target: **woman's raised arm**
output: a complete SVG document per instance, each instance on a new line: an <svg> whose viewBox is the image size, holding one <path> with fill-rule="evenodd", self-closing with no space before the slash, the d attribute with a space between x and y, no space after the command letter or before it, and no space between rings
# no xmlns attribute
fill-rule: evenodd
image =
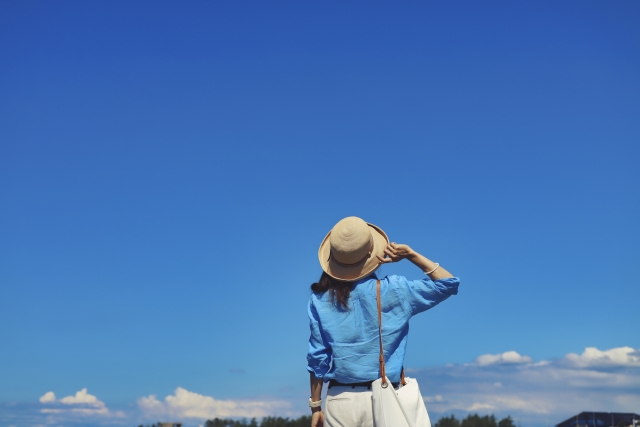
<svg viewBox="0 0 640 427"><path fill-rule="evenodd" d="M384 258L377 256L381 263L386 263L397 262L405 258L429 275L432 280L451 278L454 276L441 266L415 251L405 244L397 244L394 242L387 245L384 250L385 254Z"/></svg>

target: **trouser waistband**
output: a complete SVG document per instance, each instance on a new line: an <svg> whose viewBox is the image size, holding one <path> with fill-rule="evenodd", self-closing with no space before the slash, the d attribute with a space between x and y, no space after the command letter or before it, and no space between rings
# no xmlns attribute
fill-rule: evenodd
<svg viewBox="0 0 640 427"><path fill-rule="evenodd" d="M371 386L374 380L370 381L354 383L342 383L332 379L329 382L328 388L330 389L331 388L337 386L349 387L353 388L358 387L365 387L371 390ZM396 389L398 388L400 383L399 382L391 383L391 385Z"/></svg>

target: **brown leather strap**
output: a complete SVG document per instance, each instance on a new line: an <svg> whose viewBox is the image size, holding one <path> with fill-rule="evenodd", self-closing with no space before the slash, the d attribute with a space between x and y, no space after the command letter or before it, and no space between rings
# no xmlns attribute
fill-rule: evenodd
<svg viewBox="0 0 640 427"><path fill-rule="evenodd" d="M377 304L378 314L379 336L380 352L379 356L380 366L380 373L382 380L382 384L386 384L386 374L384 354L382 336L382 318L381 301L380 280L377 280L376 289ZM406 383L404 371L404 367L402 367L401 374L401 384L406 386Z"/></svg>
<svg viewBox="0 0 640 427"><path fill-rule="evenodd" d="M382 384L386 386L386 380L385 363L383 347L382 334L382 327L381 304L380 281L381 280L377 280L376 291L378 315L379 335L379 339L380 351L379 355L380 369L380 375L382 380Z"/></svg>

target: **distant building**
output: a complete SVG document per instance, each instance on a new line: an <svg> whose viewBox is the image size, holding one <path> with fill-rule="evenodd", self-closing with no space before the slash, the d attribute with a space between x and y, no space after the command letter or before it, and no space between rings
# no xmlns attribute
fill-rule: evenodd
<svg viewBox="0 0 640 427"><path fill-rule="evenodd" d="M556 427L636 427L640 427L640 415L633 413L620 413L598 412L582 412L556 425Z"/></svg>
<svg viewBox="0 0 640 427"><path fill-rule="evenodd" d="M159 422L159 427L182 427L182 423L172 422L161 422L160 424Z"/></svg>

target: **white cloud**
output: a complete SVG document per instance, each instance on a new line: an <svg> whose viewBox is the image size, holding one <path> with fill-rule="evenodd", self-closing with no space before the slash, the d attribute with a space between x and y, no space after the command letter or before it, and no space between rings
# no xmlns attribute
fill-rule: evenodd
<svg viewBox="0 0 640 427"><path fill-rule="evenodd" d="M53 392L49 391L50 392L46 392L43 396L42 395L39 399L40 402L43 403L55 402L56 398L55 399L55 395Z"/></svg>
<svg viewBox="0 0 640 427"><path fill-rule="evenodd" d="M59 401L64 404L68 405L85 404L92 407L99 408L105 408L105 404L97 399L97 397L88 393L86 388L79 391L73 396L68 396L61 399Z"/></svg>
<svg viewBox="0 0 640 427"><path fill-rule="evenodd" d="M54 393L50 391L44 394L39 400L42 404L56 405L43 408L39 411L44 414L74 415L87 416L124 417L124 413L120 411L114 412L110 411L104 403L95 396L88 393L86 388L83 388L74 395L65 397L57 400Z"/></svg>
<svg viewBox="0 0 640 427"><path fill-rule="evenodd" d="M490 410L495 409L495 407L491 405L482 403L474 403L474 404L470 406L467 410L471 412L472 411L486 410Z"/></svg>
<svg viewBox="0 0 640 427"><path fill-rule="evenodd" d="M602 351L594 347L587 347L581 355L570 353L565 356L564 360L569 363L577 367L608 367L617 366L640 367L640 350L636 350L630 347L621 347L608 350Z"/></svg>
<svg viewBox="0 0 640 427"><path fill-rule="evenodd" d="M495 364L508 364L531 363L533 360L528 356L523 356L518 353L514 351L508 351L501 354L487 354L479 356L475 361L476 365L485 366Z"/></svg>
<svg viewBox="0 0 640 427"><path fill-rule="evenodd" d="M282 414L282 409L290 407L287 402L270 400L222 400L192 392L178 386L173 395L165 396L164 401L158 400L155 395L140 398L137 402L140 409L149 417L166 416L180 418L192 418L203 419L219 417L262 417L276 414Z"/></svg>

